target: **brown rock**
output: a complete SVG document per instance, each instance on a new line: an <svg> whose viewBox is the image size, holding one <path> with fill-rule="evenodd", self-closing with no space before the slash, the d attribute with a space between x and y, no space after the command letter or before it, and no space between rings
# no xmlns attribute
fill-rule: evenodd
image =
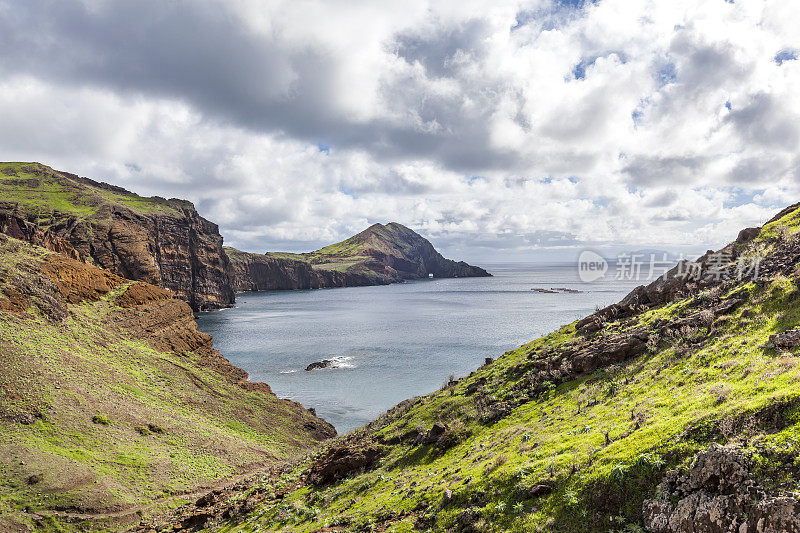
<svg viewBox="0 0 800 533"><path fill-rule="evenodd" d="M743 244L749 242L753 240L760 234L761 228L757 227L751 228L746 228L740 231L736 239L736 243Z"/></svg>
<svg viewBox="0 0 800 533"><path fill-rule="evenodd" d="M351 473L370 467L374 464L382 454L381 448L369 442L356 442L354 443L345 443L328 449L309 469L307 480L311 485L321 485L331 483L342 479Z"/></svg>
<svg viewBox="0 0 800 533"><path fill-rule="evenodd" d="M769 342L775 346L781 348L791 349L800 346L800 329L795 329L771 335L769 338Z"/></svg>
<svg viewBox="0 0 800 533"><path fill-rule="evenodd" d="M800 501L792 497L771 495L754 481L750 472L750 459L737 447L712 444L709 448L697 454L688 475L681 475L676 471L667 472L663 482L658 487L660 498L646 500L642 508L646 528L654 533L771 533L800 532Z"/></svg>
<svg viewBox="0 0 800 533"><path fill-rule="evenodd" d="M116 287L127 281L112 273L65 257L57 254L51 254L44 257L40 269L51 281L65 302L72 304L78 304L84 301L97 301Z"/></svg>
<svg viewBox="0 0 800 533"><path fill-rule="evenodd" d="M222 248L222 239L216 225L201 217L190 202L156 198L146 199L150 208L138 210L125 203L124 199L142 202L140 198L123 189L38 165L32 165L25 171L40 173L39 181L58 184L62 189L72 191L88 205L97 206L97 212L85 217L53 211L46 225L41 222L40 211L20 203L0 202L0 232L76 259L95 264L125 278L143 281L169 289L197 310L232 306L234 299L230 263Z"/></svg>

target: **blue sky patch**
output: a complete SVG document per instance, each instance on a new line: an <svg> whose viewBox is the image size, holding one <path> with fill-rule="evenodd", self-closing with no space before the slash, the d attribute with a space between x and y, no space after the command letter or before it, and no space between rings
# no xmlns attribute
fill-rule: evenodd
<svg viewBox="0 0 800 533"><path fill-rule="evenodd" d="M623 64L627 62L627 58L624 53L617 51L610 51L597 55L581 59L581 60L573 69L572 74L574 79L585 79L586 71L590 67L594 65L599 58L613 56L611 55L616 55L619 60Z"/></svg>
<svg viewBox="0 0 800 533"><path fill-rule="evenodd" d="M563 22L564 17L569 18L573 13L583 10L586 6L598 4L600 0L552 0L551 6L535 10L525 10L517 13L515 19L515 23L510 29L514 31L534 21L540 22L543 31L552 30L560 26Z"/></svg>
<svg viewBox="0 0 800 533"><path fill-rule="evenodd" d="M656 74L656 79L660 88L677 81L677 72L675 64L670 61L659 68Z"/></svg>
<svg viewBox="0 0 800 533"><path fill-rule="evenodd" d="M348 196L355 198L357 198L357 195L354 189L353 189L343 186L340 185L338 188L339 192L340 192Z"/></svg>
<svg viewBox="0 0 800 533"><path fill-rule="evenodd" d="M556 8L561 8L582 9L588 5L592 5L597 4L599 0L554 0L554 4Z"/></svg>
<svg viewBox="0 0 800 533"><path fill-rule="evenodd" d="M723 204L723 208L729 209L746 204L753 203L756 195L764 194L765 189L744 189L740 187L732 187L728 188L724 187L722 189L726 189L729 195Z"/></svg>
<svg viewBox="0 0 800 533"><path fill-rule="evenodd" d="M777 63L780 67L786 61L792 61L798 59L797 50L782 50L776 54L774 58L775 63Z"/></svg>
<svg viewBox="0 0 800 533"><path fill-rule="evenodd" d="M643 114L643 109L639 108L637 108L631 113L631 117L634 123L634 127L638 127L639 124L644 113Z"/></svg>

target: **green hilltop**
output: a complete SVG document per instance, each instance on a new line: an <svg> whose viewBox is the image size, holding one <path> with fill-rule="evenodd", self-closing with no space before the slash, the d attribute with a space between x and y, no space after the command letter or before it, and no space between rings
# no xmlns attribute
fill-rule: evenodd
<svg viewBox="0 0 800 533"><path fill-rule="evenodd" d="M673 488L710 457L734 458L747 465L746 484L755 496L746 497L739 518L755 530L759 516L766 516L758 531L789 531L769 505L795 505L800 488L800 366L792 330L800 325L800 276L796 265L800 252L800 209L794 206L758 231L751 230L721 252L733 269L760 259L761 279L725 280L702 279L694 283L679 279L640 290L624 301L507 353L463 379L445 384L440 391L403 402L369 425L324 445L283 475L251 488L249 494L262 494L260 507L232 520L209 521L209 531L394 531L516 531L616 531L635 532L657 523L655 509L668 514L685 494ZM703 486L695 501L715 501L714 489ZM696 524L703 520L702 510L694 509Z"/></svg>
<svg viewBox="0 0 800 533"><path fill-rule="evenodd" d="M97 216L104 207L124 207L139 213L175 212L177 201L157 197L145 198L115 186L97 182L68 173L56 171L49 167L38 163L10 162L1 162L0 167L0 202L16 204L21 211L27 214L36 214L46 218L54 214L69 215L84 218Z"/></svg>

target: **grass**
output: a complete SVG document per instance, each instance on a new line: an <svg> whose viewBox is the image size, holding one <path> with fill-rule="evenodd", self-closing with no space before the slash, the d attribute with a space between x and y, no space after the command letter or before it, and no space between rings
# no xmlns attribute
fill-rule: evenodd
<svg viewBox="0 0 800 533"><path fill-rule="evenodd" d="M269 252L265 255L272 258L296 260L308 263L315 269L362 275L379 279L381 274L372 269L370 265L376 261L369 253L379 252L398 257L404 257L414 248L408 241L411 230L397 223L390 223L385 225L376 224L360 233L341 242L327 246L315 251L306 253ZM240 251L232 248L226 248L226 252L234 263L246 261L250 257L259 255Z"/></svg>
<svg viewBox="0 0 800 533"><path fill-rule="evenodd" d="M787 465L800 465L800 358L797 353L776 351L768 342L770 334L800 326L800 290L797 280L778 275L765 284L750 283L731 288L748 296L746 304L710 325L711 330L692 334L703 341L692 346L681 336L658 338L643 356L556 385L537 396L527 397L525 383L531 373L531 357L546 351L567 349L578 337L572 324L504 355L451 387L446 387L384 417L356 433L382 443L386 454L375 469L355 474L335 484L322 488L301 487L281 499L270 500L242 521L225 524L220 531L282 531L309 532L337 525L353 531L381 530L398 532L417 530L448 531L467 509L472 509L472 522L485 531L640 531L642 502L652 495L667 470L684 464L711 442L740 442L756 459L756 469L765 484L781 491L800 492L800 482ZM633 319L608 323L598 335L608 335L640 326L654 332L658 322L688 315L711 295L703 293L637 314ZM415 429L424 431L440 420L461 435L450 449L416 445L400 437ZM498 422L487 422L482 415L482 399L489 397L518 406ZM785 412L786 427L774 427L759 420L759 411L777 406ZM269 487L290 486L302 479L312 455ZM800 228L800 217L793 213L765 228L764 240L778 227ZM533 496L532 488L545 483L553 489L549 494ZM485 379L481 392L468 394L468 387Z"/></svg>
<svg viewBox="0 0 800 533"><path fill-rule="evenodd" d="M57 172L47 166L36 163L13 163L5 162L0 164L0 195L3 201L16 204L21 211L38 218L37 225L46 226L58 223L67 217L76 217L82 219L97 216L103 207L111 206L126 207L138 213L154 213L177 212L176 206L170 201L160 198L144 198L133 193L110 190L73 179L71 176Z"/></svg>
<svg viewBox="0 0 800 533"><path fill-rule="evenodd" d="M302 408L262 393L246 391L217 373L194 363L194 354L159 353L142 340L109 325L107 318L116 308L115 299L128 288L125 283L97 302L69 306L69 317L57 323L40 314L34 297L26 314L0 313L0 431L0 516L44 509L113 509L152 503L160 498L197 489L254 469L270 466L294 457L317 442L307 433L297 428L308 415ZM48 252L10 238L0 246L0 277L6 285L19 284ZM39 476L35 484L29 483L30 476Z"/></svg>

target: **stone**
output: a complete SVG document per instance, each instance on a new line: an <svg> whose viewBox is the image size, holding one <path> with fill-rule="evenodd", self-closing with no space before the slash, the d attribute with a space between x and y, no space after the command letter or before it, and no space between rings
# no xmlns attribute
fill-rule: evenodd
<svg viewBox="0 0 800 533"><path fill-rule="evenodd" d="M328 449L308 468L307 482L312 485L324 485L340 480L352 473L373 466L383 453L378 446L370 442L346 442Z"/></svg>
<svg viewBox="0 0 800 533"><path fill-rule="evenodd" d="M769 336L769 343L779 348L791 349L800 346L800 329L795 329L775 334Z"/></svg>
<svg viewBox="0 0 800 533"><path fill-rule="evenodd" d="M751 475L749 457L738 447L713 444L696 455L688 475L679 475L674 471L668 472L657 490L662 497L645 500L643 507L644 526L654 533L735 533L750 532L773 533L800 533L800 501L793 497L768 494L767 490L757 484Z"/></svg>
<svg viewBox="0 0 800 533"><path fill-rule="evenodd" d="M311 371L330 367L333 363L333 361L328 359L312 363L307 366L305 370L307 371Z"/></svg>

